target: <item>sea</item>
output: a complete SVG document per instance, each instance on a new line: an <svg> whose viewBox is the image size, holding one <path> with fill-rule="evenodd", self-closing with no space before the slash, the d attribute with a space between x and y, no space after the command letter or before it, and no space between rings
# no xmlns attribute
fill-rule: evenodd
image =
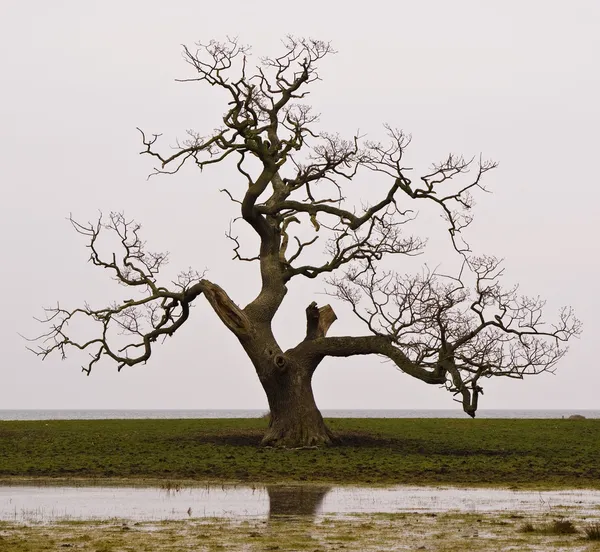
<svg viewBox="0 0 600 552"><path fill-rule="evenodd" d="M258 418L266 414L266 409L221 409L187 410L165 409L141 410L38 410L30 409L28 410L0 410L0 420L83 420L106 419L185 419L234 418ZM458 409L422 409L384 410L356 409L336 410L326 409L320 410L325 418L466 418L467 414ZM537 409L522 410L514 409L482 409L477 412L477 418L516 419L559 419L578 414L588 418L600 418L600 410L554 409L549 410Z"/></svg>

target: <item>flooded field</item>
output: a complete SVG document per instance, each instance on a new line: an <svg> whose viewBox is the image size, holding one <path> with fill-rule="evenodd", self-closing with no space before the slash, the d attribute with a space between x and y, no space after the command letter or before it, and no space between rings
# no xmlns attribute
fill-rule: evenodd
<svg viewBox="0 0 600 552"><path fill-rule="evenodd" d="M512 550L537 552L556 551L600 552L600 541L594 540L594 530L600 532L600 491L514 491L502 489L481 489L418 487L369 488L303 485L230 486L179 488L26 486L0 486L0 551L5 552L46 552L68 548L86 552L119 552L124 550L158 552L242 550L247 551L296 551L325 552L330 550L357 551L424 550L447 552Z"/></svg>
<svg viewBox="0 0 600 552"><path fill-rule="evenodd" d="M533 514L548 513L562 516L574 511L581 515L600 515L600 490L518 491L502 489L437 487L346 487L301 485L293 486L275 485L250 487L244 486L223 485L169 489L162 488L120 487L14 486L0 486L0 520L26 522L51 522L61 520L95 520L116 518L124 520L147 521L180 520L208 517L212 518L269 517L281 515L306 515L319 516L379 513L430 513L453 512L468 513L517 512Z"/></svg>

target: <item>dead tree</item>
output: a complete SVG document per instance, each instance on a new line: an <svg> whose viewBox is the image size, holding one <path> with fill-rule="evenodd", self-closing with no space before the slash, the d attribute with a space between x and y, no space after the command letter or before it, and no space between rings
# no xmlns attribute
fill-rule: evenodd
<svg viewBox="0 0 600 552"><path fill-rule="evenodd" d="M140 298L102 308L48 309L44 321L49 327L35 352L44 358L56 350L64 356L70 346L90 352L92 358L83 369L89 374L95 364L107 356L120 368L149 361L156 340L172 336L190 315L190 305L202 294L248 355L267 395L272 418L263 443L287 446L308 446L330 443L333 438L314 401L311 377L324 358L376 354L394 363L399 370L426 383L448 388L469 416L475 416L484 378L495 376L518 378L552 370L566 352L565 343L580 332L580 324L569 307L562 310L554 325L542 321L543 301L519 296L516 289L504 290L498 284L503 271L497 259L472 255L460 232L471 222L471 192L481 188L484 174L495 167L495 163L451 155L414 182L401 162L410 137L387 125L387 143L372 142L356 136L349 140L316 130L317 117L303 101L311 84L318 80L318 61L333 52L328 42L287 38L280 57L266 58L249 70L250 51L235 40L202 44L183 53L196 74L188 80L222 89L228 101L221 128L207 135L193 133L167 156L158 149L159 136L141 133L144 153L157 162L154 174L174 174L190 162L203 170L212 164L233 161L240 181L224 191L239 207L242 221L259 237L260 248L250 256L243 255L240 239L229 232L236 260L258 263L263 286L253 300L241 309L222 288L194 272L182 273L174 288L163 287L156 278L167 256L147 252L139 236L139 225L116 213L87 226L71 220L76 230L87 237L93 264L109 270L121 284L141 290ZM330 304L319 307L313 300L306 309L306 337L294 347L283 351L273 335L272 322L285 297L290 279L324 277L332 295L348 303L369 331L362 336L327 336L336 316ZM400 271L381 270L381 259L397 256L395 266L402 267L401 258L420 253L425 241L405 233L417 206L425 201L439 209L448 224L449 244L461 256L463 267L459 275L446 276L425 270L417 276L402 276ZM359 209L344 199L344 184L360 172L377 179L380 200ZM79 316L89 317L99 325L99 333L87 341L72 339L69 324ZM101 232L118 235L121 251L105 258L97 246ZM307 253L322 243L323 263L310 264ZM115 329L131 338L127 343L113 341ZM299 228L310 229L313 237L303 239L293 231Z"/></svg>

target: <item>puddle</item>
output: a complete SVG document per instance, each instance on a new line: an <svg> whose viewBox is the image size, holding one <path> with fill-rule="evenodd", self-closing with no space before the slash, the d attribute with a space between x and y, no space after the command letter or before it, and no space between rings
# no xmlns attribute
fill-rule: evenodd
<svg viewBox="0 0 600 552"><path fill-rule="evenodd" d="M0 520L24 522L48 522L63 520L121 519L143 521L176 520L207 517L229 518L250 517L270 518L283 515L299 515L310 516L413 512L419 513L453 511L467 513L515 512L596 515L600 512L600 490L530 491L514 491L498 489L480 489L417 487L402 486L383 488L273 485L256 487L236 486L217 486L195 487L172 491L156 488L120 487L0 486Z"/></svg>

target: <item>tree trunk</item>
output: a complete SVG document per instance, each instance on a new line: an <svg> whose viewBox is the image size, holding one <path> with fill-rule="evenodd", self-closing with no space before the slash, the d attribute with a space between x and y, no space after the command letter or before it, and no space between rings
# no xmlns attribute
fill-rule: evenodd
<svg viewBox="0 0 600 552"><path fill-rule="evenodd" d="M268 398L270 409L270 423L262 442L264 445L291 447L316 446L330 444L335 438L325 424L322 416L315 403L311 385L312 371L305 369L301 366L295 365L274 373L266 380L261 380Z"/></svg>
<svg viewBox="0 0 600 552"><path fill-rule="evenodd" d="M220 307L219 314L227 325L236 335L252 362L267 396L270 409L270 417L269 426L262 441L264 445L298 448L331 444L335 437L325 424L321 414L316 405L312 389L312 376L322 358L290 349L284 353L277 343L272 333L270 319L260 320L261 309L249 316L245 313L252 309L242 312L233 302L228 302L225 309ZM319 309L313 301L306 310L307 320L307 335L303 343L324 336L336 318L332 308L328 305Z"/></svg>

